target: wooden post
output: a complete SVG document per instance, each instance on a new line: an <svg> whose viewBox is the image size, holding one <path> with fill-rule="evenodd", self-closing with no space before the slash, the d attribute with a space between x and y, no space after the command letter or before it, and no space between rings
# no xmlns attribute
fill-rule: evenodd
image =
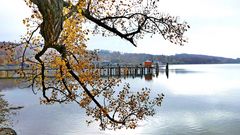
<svg viewBox="0 0 240 135"><path fill-rule="evenodd" d="M166 73L167 78L169 78L169 65L170 64L166 63L165 73Z"/></svg>
<svg viewBox="0 0 240 135"><path fill-rule="evenodd" d="M110 68L108 64L107 69L107 75L111 74L110 73Z"/></svg>
<svg viewBox="0 0 240 135"><path fill-rule="evenodd" d="M132 75L132 69L130 65L129 69L129 71L130 69L129 74Z"/></svg>
<svg viewBox="0 0 240 135"><path fill-rule="evenodd" d="M118 75L121 76L121 68L119 64L118 69Z"/></svg>
<svg viewBox="0 0 240 135"><path fill-rule="evenodd" d="M138 73L138 67L136 65L135 69L134 73L135 71L135 77Z"/></svg>
<svg viewBox="0 0 240 135"><path fill-rule="evenodd" d="M112 67L110 67L110 76L112 76Z"/></svg>

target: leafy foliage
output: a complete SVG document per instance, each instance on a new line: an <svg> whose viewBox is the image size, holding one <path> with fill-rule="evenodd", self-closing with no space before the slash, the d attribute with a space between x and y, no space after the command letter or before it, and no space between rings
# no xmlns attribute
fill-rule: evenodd
<svg viewBox="0 0 240 135"><path fill-rule="evenodd" d="M143 37L146 34L160 34L166 39L174 43L182 45L187 40L183 37L183 33L190 27L185 22L179 23L177 18L169 15L165 15L158 12L158 0L71 0L25 0L27 5L32 9L32 16L23 20L23 23L27 26L27 31L26 35L22 37L22 42L23 54L21 58L21 63L26 63L30 65L31 71L25 72L23 65L19 73L24 77L26 77L25 82L29 87L36 88L42 92L43 96L41 102L45 104L62 103L74 102L78 103L80 107L85 108L88 115L94 118L86 122L90 123L94 120L100 121L100 126L103 130L107 128L114 129L119 129L124 127L129 128L135 128L139 120L143 120L146 116L150 116L154 115L154 105L160 106L164 95L160 94L155 98L150 97L150 89L143 89L137 93L131 92L129 84L125 84L122 89L117 92L113 89L118 86L121 80L112 78L106 79L100 79L98 70L93 67L92 61L98 59L96 51L86 51L86 44L89 34L101 34L104 36L116 35L128 41L136 47L136 40ZM30 55L26 55L27 50L32 51ZM39 30L40 34L36 34Z"/></svg>

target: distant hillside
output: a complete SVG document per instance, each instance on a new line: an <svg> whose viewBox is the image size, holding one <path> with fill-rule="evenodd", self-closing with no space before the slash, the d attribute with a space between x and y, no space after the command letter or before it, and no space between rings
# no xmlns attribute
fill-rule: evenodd
<svg viewBox="0 0 240 135"><path fill-rule="evenodd" d="M106 50L100 50L99 53L101 62L102 61L108 61L112 63L131 64L137 64L142 63L147 60L158 62L160 62L164 64L166 63L177 64L214 64L233 63L240 63L240 58L235 59L229 58L220 57L203 55L189 54L178 54L169 56L163 55L156 55L140 53L128 53L114 52ZM6 55L5 48L6 47L10 45L17 45L16 43L8 42L0 42L0 65L4 63ZM18 56L22 54L22 48L18 48L15 52L16 57L20 57ZM30 48L26 52L25 56L26 55L33 55L33 53Z"/></svg>
<svg viewBox="0 0 240 135"><path fill-rule="evenodd" d="M240 59L239 58L237 59L228 58L212 56L204 55L188 54L176 54L178 55L174 55L173 58L177 61L184 64L186 63L187 64L215 64L232 63L240 63Z"/></svg>
<svg viewBox="0 0 240 135"><path fill-rule="evenodd" d="M233 63L240 63L240 58L236 59L220 57L203 55L189 54L178 54L169 56L163 55L155 55L140 53L127 53L113 52L106 50L100 50L99 53L99 55L101 59L101 61L109 61L113 63L120 63L127 64L125 63L137 64L141 63L147 60L154 61L158 61L164 64L166 63L177 64L214 64Z"/></svg>

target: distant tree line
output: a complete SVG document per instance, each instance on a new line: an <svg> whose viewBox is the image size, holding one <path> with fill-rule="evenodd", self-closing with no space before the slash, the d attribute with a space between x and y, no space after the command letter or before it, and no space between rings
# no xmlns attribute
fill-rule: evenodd
<svg viewBox="0 0 240 135"><path fill-rule="evenodd" d="M234 63L240 63L240 58L235 59L231 58L218 57L214 56L201 55L193 54L179 54L167 56L168 55L156 55L140 53L123 53L115 51L101 50L99 52L100 60L103 61L108 61L112 63L118 63L127 64L125 63L138 64L142 63L147 60L148 60L156 62L159 62L163 64L169 63L174 64L215 64Z"/></svg>

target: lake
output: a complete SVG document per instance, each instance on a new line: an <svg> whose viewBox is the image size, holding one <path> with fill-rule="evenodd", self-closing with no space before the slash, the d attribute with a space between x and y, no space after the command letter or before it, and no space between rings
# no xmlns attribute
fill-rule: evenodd
<svg viewBox="0 0 240 135"><path fill-rule="evenodd" d="M25 107L17 112L17 114L12 116L13 124L13 128L17 131L18 135L99 135L97 134L106 135L162 135L240 135L240 65L236 64L222 64L218 65L169 65L169 79L165 76L164 72L160 72L159 76L151 79L139 78L127 78L122 80L125 82L129 82L132 90L139 90L143 87L151 88L153 94L164 93L165 97L161 107L156 108L156 115L149 117L145 120L141 122L139 127L134 130L121 130L111 131L107 130L103 131L99 130L98 122L87 126L86 122L87 118L83 109L79 108L77 104L58 104L46 106L47 105L40 105L39 100L40 92L38 95L34 95L30 89L21 89L14 87L4 87L2 93L5 94L5 98L11 104L23 106ZM3 84L5 80L0 80Z"/></svg>

